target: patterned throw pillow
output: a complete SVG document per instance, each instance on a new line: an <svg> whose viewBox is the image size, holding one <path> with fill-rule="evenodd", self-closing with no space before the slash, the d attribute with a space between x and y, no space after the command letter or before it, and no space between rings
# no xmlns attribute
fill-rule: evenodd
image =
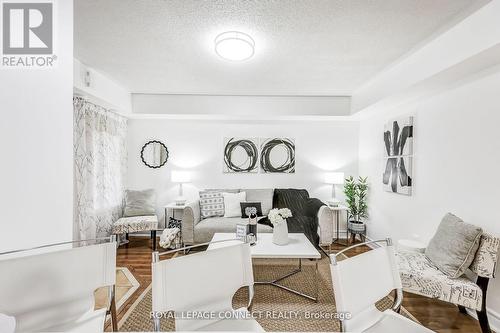
<svg viewBox="0 0 500 333"><path fill-rule="evenodd" d="M216 216L220 217L224 216L224 201L223 197L222 192L214 191L199 191L200 201L200 211L201 219L203 219Z"/></svg>
<svg viewBox="0 0 500 333"><path fill-rule="evenodd" d="M180 219L176 219L172 217L170 217L168 225L168 228L177 228L181 229L182 227L182 220Z"/></svg>

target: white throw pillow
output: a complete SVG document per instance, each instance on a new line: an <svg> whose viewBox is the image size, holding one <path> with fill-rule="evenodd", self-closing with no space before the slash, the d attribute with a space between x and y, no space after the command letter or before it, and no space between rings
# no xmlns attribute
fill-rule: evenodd
<svg viewBox="0 0 500 333"><path fill-rule="evenodd" d="M222 193L224 200L224 217L239 217L241 216L241 212L240 203L246 201L246 192L232 193L228 193L224 192Z"/></svg>

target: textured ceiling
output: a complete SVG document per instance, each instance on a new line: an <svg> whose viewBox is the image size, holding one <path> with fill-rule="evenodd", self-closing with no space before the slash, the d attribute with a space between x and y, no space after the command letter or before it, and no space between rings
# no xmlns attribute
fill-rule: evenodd
<svg viewBox="0 0 500 333"><path fill-rule="evenodd" d="M145 0L75 0L75 57L106 74L133 92L146 93L277 95L350 95L354 89L385 67L439 30L485 4L488 0L308 0L243 1ZM250 34L256 42L255 56L250 60L239 63L228 62L218 57L213 51L213 41L216 35L227 30L239 30Z"/></svg>

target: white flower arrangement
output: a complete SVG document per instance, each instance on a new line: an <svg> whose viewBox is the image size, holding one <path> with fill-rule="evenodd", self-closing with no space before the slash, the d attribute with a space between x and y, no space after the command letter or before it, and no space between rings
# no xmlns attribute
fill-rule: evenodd
<svg viewBox="0 0 500 333"><path fill-rule="evenodd" d="M276 209L278 208L270 210L270 211L268 215L268 218L273 225L278 225L286 222L286 218L292 217L292 213L289 208Z"/></svg>

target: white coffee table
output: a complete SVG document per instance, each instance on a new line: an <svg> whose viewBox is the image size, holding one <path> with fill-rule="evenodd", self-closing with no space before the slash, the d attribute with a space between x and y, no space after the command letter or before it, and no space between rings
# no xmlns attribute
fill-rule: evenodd
<svg viewBox="0 0 500 333"><path fill-rule="evenodd" d="M289 233L289 244L281 246L277 245L272 242L272 233L259 233L256 244L251 247L251 254L253 259L298 259L298 267L285 275L271 281L256 281L254 285L272 285L298 295L317 302L318 292L318 260L321 259L321 254L313 245L305 235L301 233ZM279 284L279 282L289 277L302 271L302 259L310 259L315 261L315 295L312 296ZM240 241L232 239L236 238L234 233L215 233L211 242L218 242L209 244L208 250L238 244ZM223 240L231 240L226 242Z"/></svg>

